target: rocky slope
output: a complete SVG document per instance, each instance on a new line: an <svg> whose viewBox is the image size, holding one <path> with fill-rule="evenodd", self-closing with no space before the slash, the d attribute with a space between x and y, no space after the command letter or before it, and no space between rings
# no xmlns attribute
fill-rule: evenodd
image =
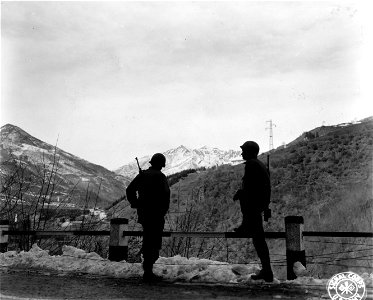
<svg viewBox="0 0 373 300"><path fill-rule="evenodd" d="M87 161L40 140L32 136L20 128L10 124L1 127L1 145L0 143L2 184L3 185L10 180L10 176L22 170L22 176L23 184L27 183L32 186L26 191L24 196L31 196L37 194L41 186L47 187L49 180L50 186L54 185L54 193L60 197L68 197L71 202L81 206L88 200L103 204L112 202L122 195L123 195L125 186L123 178L101 166L91 163ZM33 178L32 183L30 182L29 178ZM53 190L50 187L49 192Z"/></svg>

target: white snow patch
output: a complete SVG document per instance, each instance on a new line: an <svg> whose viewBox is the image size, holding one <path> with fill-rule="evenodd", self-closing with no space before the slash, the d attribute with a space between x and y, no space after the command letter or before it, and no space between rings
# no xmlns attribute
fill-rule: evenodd
<svg viewBox="0 0 373 300"><path fill-rule="evenodd" d="M62 255L49 255L49 252L40 248L36 243L28 252L22 251L18 253L15 251L9 251L4 253L0 253L0 265L7 267L18 267L39 268L63 272L68 272L83 273L121 278L125 278L138 277L142 276L143 272L141 263L129 263L125 261L117 262L110 261L101 257L95 252L88 253L83 250L70 246L63 246L62 251ZM160 257L154 265L154 272L166 279L198 282L225 283L258 283L250 278L252 274L257 273L260 269L258 265L254 264L241 265L232 265L225 262L214 261L206 259L192 258L186 258L178 255L173 257ZM328 279L318 279L304 276L291 281L285 281L285 283L298 285L326 286ZM364 273L360 275L364 280L367 286L373 286L373 274ZM280 284L279 280L275 278L272 284ZM304 271L305 270L298 263L296 266Z"/></svg>
<svg viewBox="0 0 373 300"><path fill-rule="evenodd" d="M297 277L304 276L308 273L307 269L305 268L301 262L298 261L293 264L293 270L295 274Z"/></svg>

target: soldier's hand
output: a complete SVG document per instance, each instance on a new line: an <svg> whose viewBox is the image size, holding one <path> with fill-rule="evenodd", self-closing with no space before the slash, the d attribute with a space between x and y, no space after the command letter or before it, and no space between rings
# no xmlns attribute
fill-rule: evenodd
<svg viewBox="0 0 373 300"><path fill-rule="evenodd" d="M241 190L238 190L235 194L233 198L234 202L235 201L240 199L240 196L242 192Z"/></svg>

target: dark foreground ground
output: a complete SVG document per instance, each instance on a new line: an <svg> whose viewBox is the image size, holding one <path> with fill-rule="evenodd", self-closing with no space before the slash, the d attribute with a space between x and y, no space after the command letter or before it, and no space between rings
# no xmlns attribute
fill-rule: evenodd
<svg viewBox="0 0 373 300"><path fill-rule="evenodd" d="M47 299L105 299L109 300L120 299L175 299L179 300L184 299L239 299L330 299L324 287L306 287L282 284L276 285L263 284L247 285L243 285L231 284L227 285L195 284L175 282L174 283L166 282L154 284L146 284L142 283L140 278L128 279L111 278L100 276L52 273L47 271L22 269L12 270L1 268L0 271L1 280L0 293L0 299L4 300Z"/></svg>

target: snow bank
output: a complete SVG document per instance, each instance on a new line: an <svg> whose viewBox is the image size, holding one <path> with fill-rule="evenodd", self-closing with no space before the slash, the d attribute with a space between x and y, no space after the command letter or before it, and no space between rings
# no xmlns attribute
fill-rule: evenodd
<svg viewBox="0 0 373 300"><path fill-rule="evenodd" d="M142 276L143 271L141 263L129 263L125 261L117 262L113 262L103 258L94 252L88 253L83 250L70 246L63 246L62 250L63 254L54 256L49 255L48 251L41 249L35 243L28 252L23 251L19 253L12 251L0 254L0 263L2 266L15 267L39 268L63 272L85 273L123 278L137 277ZM162 257L158 259L154 266L154 273L162 276L166 279L175 280L203 282L237 282L249 280L250 275L258 271L259 267L257 265L249 266L241 266L230 265L226 263L204 259L192 258L189 259L179 256L167 258Z"/></svg>
<svg viewBox="0 0 373 300"><path fill-rule="evenodd" d="M86 273L91 274L104 275L118 277L128 277L139 276L142 272L141 264L131 264L124 262L114 262L104 259L94 252L90 253L87 253L83 250L70 246L62 246L63 255L50 256L47 250L43 250L34 244L28 253L23 251L19 253L12 251L0 254L0 262L2 266L15 267L20 267L39 268L57 271L66 272Z"/></svg>
<svg viewBox="0 0 373 300"><path fill-rule="evenodd" d="M85 273L95 275L101 275L120 278L140 277L143 273L141 263L129 263L125 261L117 262L113 262L103 258L94 252L88 253L83 250L70 246L63 246L62 250L63 254L54 256L49 255L48 251L39 248L35 243L28 252L23 251L19 253L15 251L9 251L5 253L0 253L0 262L1 266L9 267L36 268L51 270L59 272ZM193 282L228 283L243 283L258 282L251 280L250 276L259 271L259 266L254 264L246 265L233 265L223 262L209 260L196 258L187 258L178 256L168 258L160 257L154 266L154 272L166 279ZM326 286L328 279L317 279L310 277L299 277L295 280L285 282L293 284ZM367 285L373 286L373 274L365 273L361 275ZM295 267L299 273L304 273L303 266L296 264ZM279 284L280 280L276 279L270 284Z"/></svg>
<svg viewBox="0 0 373 300"><path fill-rule="evenodd" d="M178 255L173 257L167 258L162 257L158 259L154 267L154 272L168 279L176 279L190 282L191 281L236 283L249 280L250 275L256 273L259 269L259 265L241 265L237 266L222 262L196 258L193 257L189 259Z"/></svg>

